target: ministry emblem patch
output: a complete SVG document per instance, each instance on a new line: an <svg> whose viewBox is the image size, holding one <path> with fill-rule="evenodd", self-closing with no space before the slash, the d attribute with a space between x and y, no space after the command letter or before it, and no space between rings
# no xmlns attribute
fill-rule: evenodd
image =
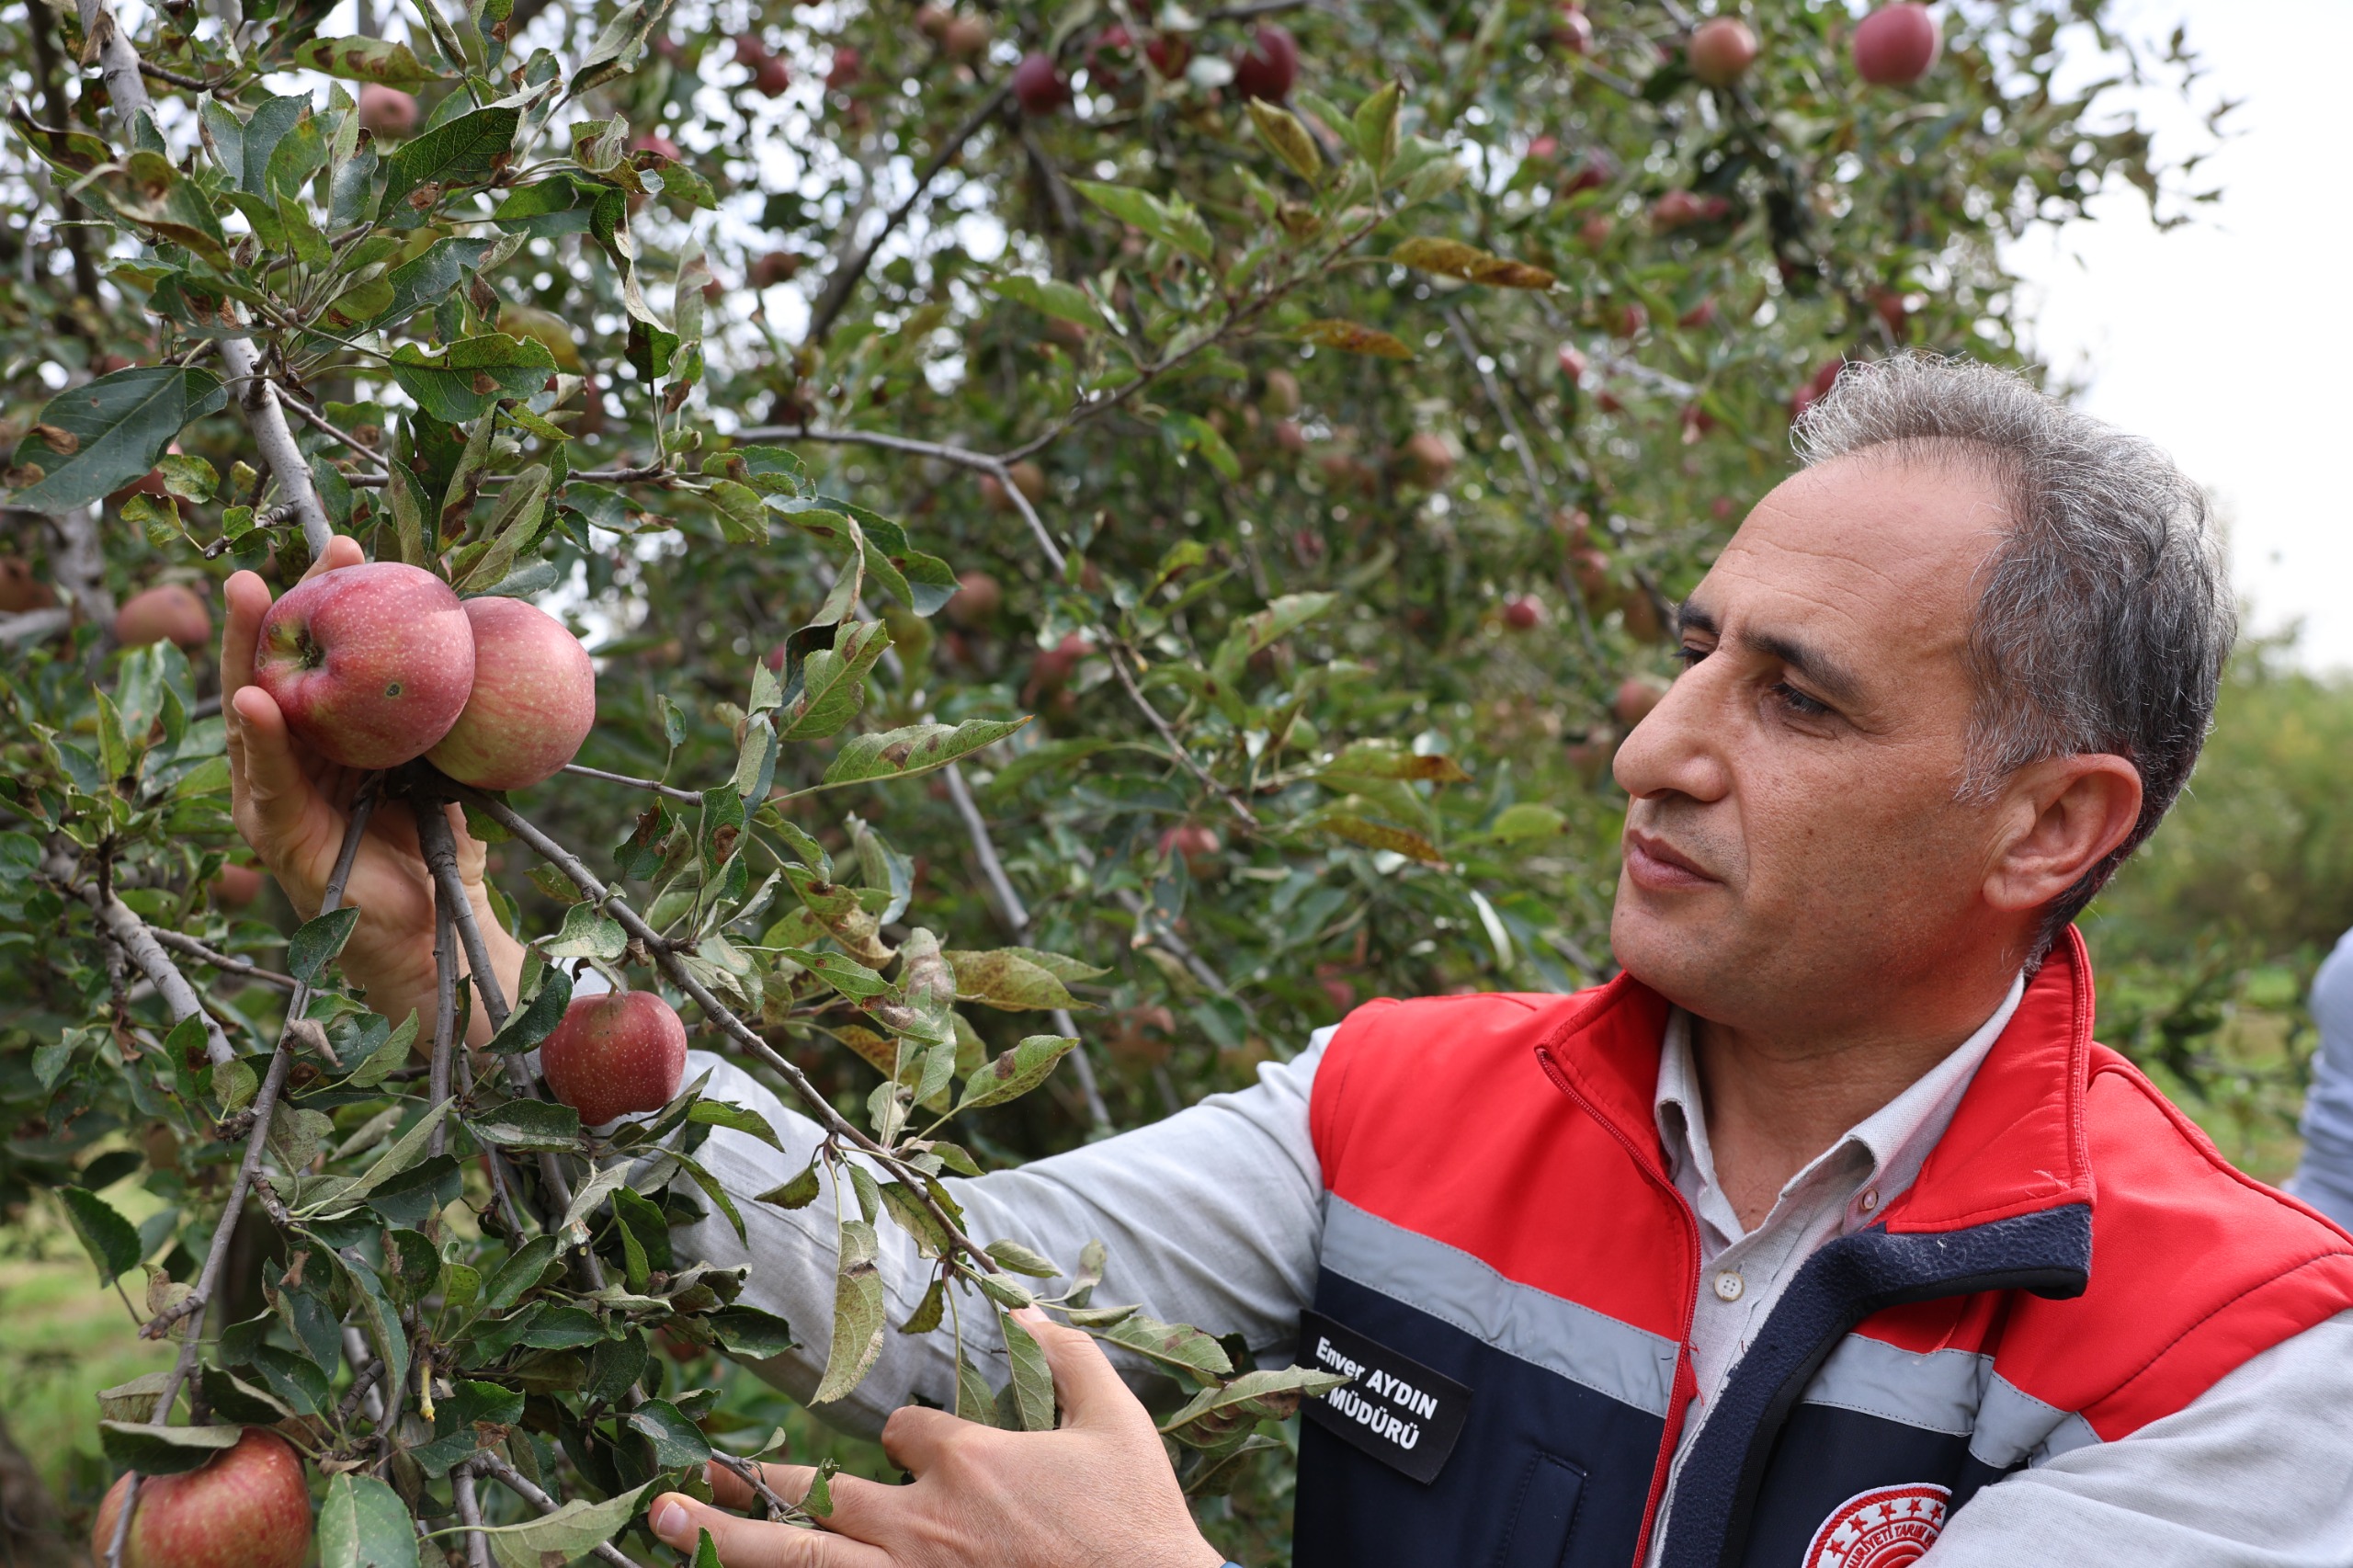
<svg viewBox="0 0 2353 1568"><path fill-rule="evenodd" d="M1904 1568L1925 1555L1940 1533L1949 1513L1949 1488L1931 1483L1920 1483L1877 1488L1856 1494L1834 1509L1818 1530L1802 1562L1803 1568Z"/></svg>

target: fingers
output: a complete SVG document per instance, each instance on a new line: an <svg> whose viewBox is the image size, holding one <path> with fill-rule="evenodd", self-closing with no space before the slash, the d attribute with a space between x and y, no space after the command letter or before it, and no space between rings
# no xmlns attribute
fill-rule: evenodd
<svg viewBox="0 0 2353 1568"><path fill-rule="evenodd" d="M260 622L271 604L270 591L259 575L248 570L233 574L224 585L225 614L220 671L225 706L252 678Z"/></svg>
<svg viewBox="0 0 2353 1568"><path fill-rule="evenodd" d="M1133 1393L1128 1389L1092 1336L1080 1330L1054 1323L1035 1308L1024 1308L1012 1314L1037 1340L1048 1361L1067 1426L1113 1425L1150 1419Z"/></svg>
<svg viewBox="0 0 2353 1568"><path fill-rule="evenodd" d="M947 1411L908 1404L892 1412L881 1436L881 1446L890 1460L912 1475L922 1477L937 1464L946 1445L961 1435L970 1435L975 1426Z"/></svg>
<svg viewBox="0 0 2353 1568"><path fill-rule="evenodd" d="M233 782L236 824L249 844L279 879L299 908L319 894L305 863L305 847L322 827L314 818L328 808L298 760L282 713L272 698L258 687L249 686L236 693L225 707L234 713L242 763Z"/></svg>
<svg viewBox="0 0 2353 1568"><path fill-rule="evenodd" d="M331 539L328 547L311 565L305 573L302 580L307 581L324 572L364 563L365 554L358 540L350 536L337 535Z"/></svg>
<svg viewBox="0 0 2353 1568"><path fill-rule="evenodd" d="M673 1549L690 1555L697 1550L699 1532L708 1530L724 1568L893 1568L890 1557L877 1548L828 1532L740 1517L676 1493L659 1496L649 1511L648 1522L654 1534Z"/></svg>

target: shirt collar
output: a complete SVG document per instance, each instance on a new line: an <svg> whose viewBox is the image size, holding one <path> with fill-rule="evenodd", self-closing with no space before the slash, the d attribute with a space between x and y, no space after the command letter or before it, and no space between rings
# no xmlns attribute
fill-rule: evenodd
<svg viewBox="0 0 2353 1568"><path fill-rule="evenodd" d="M1993 1015L1962 1043L1886 1105L1859 1122L1790 1179L1781 1191L1787 1197L1836 1160L1857 1165L1856 1186L1873 1185L1881 1207L1913 1185L1927 1157L1949 1126L1974 1075L2011 1020L2026 990L2021 971ZM1724 1230L1730 1212L1728 1204L1700 1201L1700 1196L1719 1196L1697 1072L1690 1046L1689 1016L1679 1006L1669 1011L1653 1110L1669 1171L1704 1213ZM1727 1240L1742 1233L1733 1220Z"/></svg>

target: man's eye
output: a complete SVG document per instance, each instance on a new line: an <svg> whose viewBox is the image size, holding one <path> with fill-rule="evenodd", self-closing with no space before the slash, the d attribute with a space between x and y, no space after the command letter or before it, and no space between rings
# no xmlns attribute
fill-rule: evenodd
<svg viewBox="0 0 2353 1568"><path fill-rule="evenodd" d="M1777 698L1792 711L1804 717L1819 717L1830 715L1834 710L1828 706L1784 682L1776 684L1772 689Z"/></svg>
<svg viewBox="0 0 2353 1568"><path fill-rule="evenodd" d="M1707 657L1711 650L1684 643L1676 650L1675 657L1686 669L1694 665Z"/></svg>

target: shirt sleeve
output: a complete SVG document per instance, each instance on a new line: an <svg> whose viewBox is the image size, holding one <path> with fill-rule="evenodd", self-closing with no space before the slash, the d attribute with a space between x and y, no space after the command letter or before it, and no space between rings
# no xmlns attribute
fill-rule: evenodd
<svg viewBox="0 0 2353 1568"><path fill-rule="evenodd" d="M1023 1166L946 1183L965 1211L966 1232L976 1241L1013 1240L1067 1267L1090 1240L1104 1242L1108 1256L1097 1305L1136 1303L1150 1316L1244 1338L1278 1365L1295 1341L1299 1312L1313 1295L1322 1221L1322 1175L1309 1130L1309 1096L1329 1028L1291 1062L1262 1065L1256 1086L1207 1099L1160 1122ZM801 1346L755 1367L768 1381L805 1402L822 1377L832 1333L837 1201L829 1177L814 1202L791 1211L753 1199L802 1172L823 1134L746 1071L710 1053L689 1052L688 1077L710 1071L705 1095L761 1112L785 1144L781 1152L744 1132L716 1129L696 1155L738 1205L749 1235L744 1242L715 1210L677 1232L676 1246L688 1259L749 1270L742 1301L785 1317ZM932 1278L908 1236L886 1221L877 1225L891 1325L878 1360L855 1392L818 1412L841 1428L871 1435L895 1408L916 1399L953 1407L957 1317L931 1335L898 1335ZM993 1307L974 1291L959 1301L965 1352L998 1387L1007 1379ZM1115 1356L1134 1381L1147 1378L1146 1364ZM845 1190L841 1211L855 1214L855 1199Z"/></svg>
<svg viewBox="0 0 2353 1568"><path fill-rule="evenodd" d="M2021 1563L2063 1563L2081 1568L2336 1568L2353 1562L2353 1312L2348 1311L2254 1357L2187 1407L2121 1439L2076 1449L1983 1490L1955 1515L1920 1568L2015 1568Z"/></svg>
<svg viewBox="0 0 2353 1568"><path fill-rule="evenodd" d="M2347 934L2321 966L2313 983L2309 1006L2321 1040L2302 1119L2306 1145L2302 1165L2285 1188L2345 1227L2353 1228L2353 933Z"/></svg>

